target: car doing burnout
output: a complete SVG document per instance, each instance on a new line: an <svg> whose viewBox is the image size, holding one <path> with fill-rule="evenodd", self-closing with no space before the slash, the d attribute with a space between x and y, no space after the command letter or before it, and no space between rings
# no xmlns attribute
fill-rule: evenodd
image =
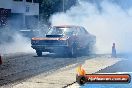
<svg viewBox="0 0 132 88"><path fill-rule="evenodd" d="M46 35L46 37L33 37L31 40L32 48L35 49L38 56L42 56L42 52L44 52L57 53L71 56L75 56L80 54L81 53L90 53L91 50L95 43L96 39L96 37L87 32L87 31L84 27L78 26L64 25L66 26L55 26L51 27Z"/></svg>

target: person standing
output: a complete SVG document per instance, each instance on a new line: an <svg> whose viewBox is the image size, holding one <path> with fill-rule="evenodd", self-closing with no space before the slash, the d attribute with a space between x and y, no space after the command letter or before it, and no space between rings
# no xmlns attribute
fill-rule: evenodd
<svg viewBox="0 0 132 88"><path fill-rule="evenodd" d="M0 53L0 65L2 65L2 57Z"/></svg>
<svg viewBox="0 0 132 88"><path fill-rule="evenodd" d="M116 57L116 52L115 43L113 43L112 50L112 57Z"/></svg>

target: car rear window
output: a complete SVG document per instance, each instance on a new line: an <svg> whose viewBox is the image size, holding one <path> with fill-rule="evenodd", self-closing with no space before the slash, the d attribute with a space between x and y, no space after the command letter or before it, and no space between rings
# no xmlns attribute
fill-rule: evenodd
<svg viewBox="0 0 132 88"><path fill-rule="evenodd" d="M61 35L59 34L66 35L72 35L72 34L77 32L76 28L74 27L55 27L51 28L47 34L48 35Z"/></svg>

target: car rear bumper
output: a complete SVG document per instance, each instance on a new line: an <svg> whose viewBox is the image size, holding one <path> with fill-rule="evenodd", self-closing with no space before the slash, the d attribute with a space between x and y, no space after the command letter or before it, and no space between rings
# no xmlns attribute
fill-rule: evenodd
<svg viewBox="0 0 132 88"><path fill-rule="evenodd" d="M45 52L55 52L59 50L62 50L68 48L68 45L58 45L60 46L54 45L32 45L31 47L36 50L39 50Z"/></svg>

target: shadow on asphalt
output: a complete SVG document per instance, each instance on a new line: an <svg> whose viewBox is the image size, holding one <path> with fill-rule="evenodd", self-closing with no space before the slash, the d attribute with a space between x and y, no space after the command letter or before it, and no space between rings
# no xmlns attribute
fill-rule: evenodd
<svg viewBox="0 0 132 88"><path fill-rule="evenodd" d="M73 57L71 56L58 54L52 53L48 53L50 54L46 54L41 56L36 56L38 55L32 57L45 57L58 58L76 58L84 56L89 56L87 55L78 55Z"/></svg>

